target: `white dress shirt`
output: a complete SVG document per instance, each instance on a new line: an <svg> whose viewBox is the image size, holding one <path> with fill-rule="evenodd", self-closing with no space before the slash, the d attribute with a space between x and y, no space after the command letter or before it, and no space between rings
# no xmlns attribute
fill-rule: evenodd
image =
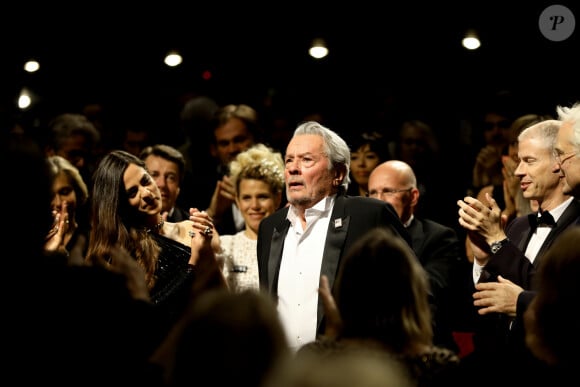
<svg viewBox="0 0 580 387"><path fill-rule="evenodd" d="M526 248L525 255L529 260L533 263L541 247L546 239L548 235L551 231L552 227L544 225L539 225L536 229L529 242ZM572 197L567 200L558 206L553 209L548 211L553 217L556 223L570 203L571 203L573 199Z"/></svg>
<svg viewBox="0 0 580 387"><path fill-rule="evenodd" d="M335 195L322 200L305 212L307 227L303 229L299 216L294 207L289 208L287 218L291 224L285 240L279 273L278 288L278 311L287 335L291 347L296 350L303 345L316 339L317 323L318 293L322 260L330 217L334 203Z"/></svg>

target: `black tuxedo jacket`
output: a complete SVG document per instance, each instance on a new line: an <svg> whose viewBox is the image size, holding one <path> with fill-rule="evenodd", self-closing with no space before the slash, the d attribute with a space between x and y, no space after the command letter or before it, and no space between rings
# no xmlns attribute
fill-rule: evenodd
<svg viewBox="0 0 580 387"><path fill-rule="evenodd" d="M434 343L457 351L457 347L452 335L453 326L458 319L465 320L467 315L472 309L469 303L467 308L461 304L462 297L471 298L472 292L467 294L467 289L462 287L458 281L459 276L463 276L461 264L465 255L463 247L455 230L433 220L415 217L407 228L412 240L412 247L421 264L428 274L432 296L430 303L432 308L434 327ZM466 294L456 294L464 291Z"/></svg>
<svg viewBox="0 0 580 387"><path fill-rule="evenodd" d="M506 234L510 241L499 250L497 254L491 256L488 262L483 269L481 281L496 281L499 274L527 290L533 289L533 278L537 268L541 261L541 258L562 232L571 226L575 225L580 219L580 201L574 198L562 215L558 220L542 245L533 263L525 257L524 253L532 235L533 231L529 223L527 216L520 216L513 220L506 228Z"/></svg>
<svg viewBox="0 0 580 387"><path fill-rule="evenodd" d="M455 230L447 226L428 219L423 219L415 217L407 229L411 236L412 240L412 247L423 266L429 274L432 290L435 296L442 290L448 288L450 284L452 275L459 261L465 255L462 251L463 247L459 239Z"/></svg>
<svg viewBox="0 0 580 387"><path fill-rule="evenodd" d="M402 237L411 246L411 240L409 235L391 205L377 199L357 196L337 195L330 219L323 255L320 275L327 275L332 289L341 259L354 243L362 236L372 229L378 227L386 227ZM277 300L278 277L284 246L284 242L290 226L287 216L289 208L284 207L261 221L258 232L257 251L260 284L261 288L267 291ZM319 300L318 304L317 327L320 333L322 329L324 312L323 303Z"/></svg>
<svg viewBox="0 0 580 387"><path fill-rule="evenodd" d="M506 231L509 241L496 254L491 256L483 270L479 282L490 282L497 281L498 274L525 289L518 297L516 308L516 319L512 321L507 315L495 313L482 317L479 326L479 336L476 340L476 344L485 348L495 348L509 346L518 350L520 355L525 350L523 322L522 316L535 295L534 276L544 254L557 239L559 235L569 227L575 226L580 220L580 203L579 199L574 199L569 205L550 232L541 247L533 263L524 254L533 232L527 216L521 216L516 218L507 226Z"/></svg>

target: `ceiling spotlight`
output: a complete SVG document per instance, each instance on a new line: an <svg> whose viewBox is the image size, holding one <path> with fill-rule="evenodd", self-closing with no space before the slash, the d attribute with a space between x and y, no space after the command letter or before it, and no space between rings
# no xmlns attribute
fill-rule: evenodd
<svg viewBox="0 0 580 387"><path fill-rule="evenodd" d="M182 56L176 51L169 51L164 60L164 62L167 66L174 67L180 65L182 62Z"/></svg>
<svg viewBox="0 0 580 387"><path fill-rule="evenodd" d="M22 88L19 94L17 102L18 108L21 110L26 110L31 107L32 104L36 102L36 98L30 90L26 88Z"/></svg>
<svg viewBox="0 0 580 387"><path fill-rule="evenodd" d="M328 49L324 40L320 38L315 38L317 39L314 39L310 48L309 51L310 56L311 56L316 59L320 59L323 58L328 55L329 50Z"/></svg>
<svg viewBox="0 0 580 387"><path fill-rule="evenodd" d="M31 60L26 61L24 65L24 69L26 72L33 73L39 70L40 66L40 65L38 61L34 59L29 59Z"/></svg>
<svg viewBox="0 0 580 387"><path fill-rule="evenodd" d="M481 45L481 43L477 34L474 30L468 30L465 35L462 41L462 43L463 47L469 50L473 50L478 49Z"/></svg>

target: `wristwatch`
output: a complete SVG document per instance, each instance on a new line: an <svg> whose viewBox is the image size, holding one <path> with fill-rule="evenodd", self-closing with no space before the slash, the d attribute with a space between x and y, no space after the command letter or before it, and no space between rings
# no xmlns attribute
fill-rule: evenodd
<svg viewBox="0 0 580 387"><path fill-rule="evenodd" d="M490 245L490 249L492 254L496 254L509 240L510 239L506 238L505 239L491 243Z"/></svg>

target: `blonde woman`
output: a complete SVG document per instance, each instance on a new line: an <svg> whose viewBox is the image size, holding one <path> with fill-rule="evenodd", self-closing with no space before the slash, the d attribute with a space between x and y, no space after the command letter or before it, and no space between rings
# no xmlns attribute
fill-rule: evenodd
<svg viewBox="0 0 580 387"><path fill-rule="evenodd" d="M53 217L53 224L46 237L44 249L48 252L59 252L68 257L69 264L82 264L87 249L88 239L88 223L81 218L79 212L87 202L89 194L87 186L78 169L66 159L60 156L55 155L47 158L52 182L52 192L51 209Z"/></svg>
<svg viewBox="0 0 580 387"><path fill-rule="evenodd" d="M245 229L233 235L220 235L223 263L223 273L231 290L240 291L247 289L259 289L259 282L257 258L257 235L260 222L279 208L282 202L282 195L284 187L284 163L281 154L272 150L263 144L257 144L237 155L235 159L230 163L230 175L235 191L235 202L245 221Z"/></svg>

